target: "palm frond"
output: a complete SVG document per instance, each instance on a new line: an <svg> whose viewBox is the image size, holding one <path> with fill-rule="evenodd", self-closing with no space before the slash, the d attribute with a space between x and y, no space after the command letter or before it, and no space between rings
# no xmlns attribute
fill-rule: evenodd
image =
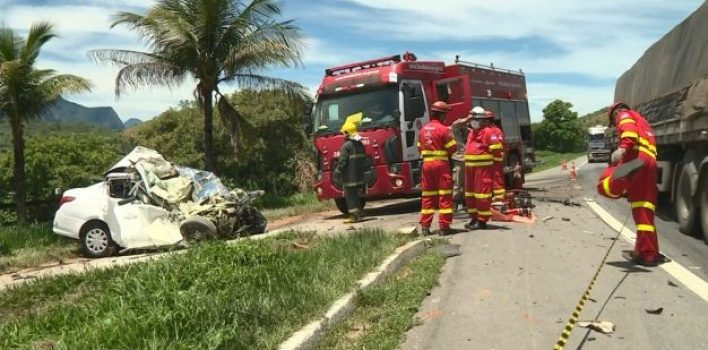
<svg viewBox="0 0 708 350"><path fill-rule="evenodd" d="M3 26L0 30L0 62L13 60L17 58L19 54L20 48L22 42L22 38L16 35L12 29Z"/></svg>
<svg viewBox="0 0 708 350"><path fill-rule="evenodd" d="M240 87L244 89L261 90L273 90L284 94L291 98L308 98L306 88L299 83L283 79L265 76L253 73L240 73L235 75L225 77L220 81L227 82L235 82Z"/></svg>
<svg viewBox="0 0 708 350"><path fill-rule="evenodd" d="M54 26L48 22L39 22L33 24L30 29L21 54L22 58L29 63L33 63L38 56L43 45L52 39L59 36L54 31Z"/></svg>
<svg viewBox="0 0 708 350"><path fill-rule="evenodd" d="M169 88L173 88L178 86L183 82L187 72L169 63L157 62L150 62L148 63L139 63L127 65L120 69L115 80L115 94L119 97L124 90L128 88L137 88L141 86L165 86Z"/></svg>
<svg viewBox="0 0 708 350"><path fill-rule="evenodd" d="M153 53L128 50L102 49L100 50L93 50L88 52L88 57L97 62L109 62L121 66L136 64L140 64L156 62L168 62L169 58Z"/></svg>
<svg viewBox="0 0 708 350"><path fill-rule="evenodd" d="M38 90L42 100L46 103L52 103L58 99L62 94L73 94L91 91L92 85L88 80L74 75L66 74L58 75L50 77L43 81L38 86Z"/></svg>
<svg viewBox="0 0 708 350"><path fill-rule="evenodd" d="M255 127L250 123L231 105L226 97L219 92L218 92L217 108L223 124L228 133L231 144L235 152L239 151L243 143L254 143L257 133Z"/></svg>

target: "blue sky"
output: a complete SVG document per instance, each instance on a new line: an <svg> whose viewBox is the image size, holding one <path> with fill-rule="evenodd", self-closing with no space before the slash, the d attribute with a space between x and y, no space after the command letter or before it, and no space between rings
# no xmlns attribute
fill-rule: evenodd
<svg viewBox="0 0 708 350"><path fill-rule="evenodd" d="M495 1L483 0L287 0L281 2L284 19L294 19L306 35L303 67L271 70L272 75L297 81L314 91L327 67L409 51L413 52L421 59L451 62L459 54L463 60L513 69L521 69L526 73L532 118L540 121L544 105L557 98L572 102L581 116L612 103L615 79L634 63L649 46L701 5L702 0L596 0L592 1L544 0L517 0ZM143 49L135 35L122 28L109 29L110 15L118 11L144 12L154 1L148 0L0 0L0 22L25 32L33 22L45 19L55 23L61 38L49 43L41 57L40 66L83 76L91 80L95 85L94 92L67 98L88 106L113 106L124 121L129 118L149 119L184 99L192 99L193 82L173 90L149 88L133 91L116 100L113 91L116 68L91 62L86 55L87 51L100 48Z"/></svg>

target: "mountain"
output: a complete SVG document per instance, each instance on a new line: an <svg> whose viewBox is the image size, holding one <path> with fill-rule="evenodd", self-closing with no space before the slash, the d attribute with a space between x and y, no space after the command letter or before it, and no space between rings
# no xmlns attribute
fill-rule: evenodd
<svg viewBox="0 0 708 350"><path fill-rule="evenodd" d="M129 119L123 123L125 128L130 128L141 124L144 122L141 120L136 118L132 118L130 119Z"/></svg>
<svg viewBox="0 0 708 350"><path fill-rule="evenodd" d="M590 113L578 118L579 124L583 130L587 130L587 128L598 125L607 125L608 119L607 113L610 107L605 107L594 112Z"/></svg>
<svg viewBox="0 0 708 350"><path fill-rule="evenodd" d="M63 123L82 123L100 126L115 130L122 130L126 127L112 107L86 107L76 103L60 99L57 103L47 109L44 113L42 119L43 121Z"/></svg>

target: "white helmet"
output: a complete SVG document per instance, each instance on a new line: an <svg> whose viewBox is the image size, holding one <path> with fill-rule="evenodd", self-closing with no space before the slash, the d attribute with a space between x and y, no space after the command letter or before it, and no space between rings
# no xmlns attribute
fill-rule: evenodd
<svg viewBox="0 0 708 350"><path fill-rule="evenodd" d="M483 107L479 106L476 106L469 112L471 115L476 117L485 115L485 111Z"/></svg>

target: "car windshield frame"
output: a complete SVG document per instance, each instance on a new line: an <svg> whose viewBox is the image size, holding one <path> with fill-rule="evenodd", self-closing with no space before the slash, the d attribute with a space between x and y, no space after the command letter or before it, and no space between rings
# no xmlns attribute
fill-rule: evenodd
<svg viewBox="0 0 708 350"><path fill-rule="evenodd" d="M399 89L397 84L387 84L364 90L357 90L353 93L349 92L340 94L321 96L318 100L313 115L313 130L318 134L338 133L348 116L359 112L363 114L362 124L357 128L362 129L399 125L400 110L399 105ZM336 116L331 115L336 112Z"/></svg>

